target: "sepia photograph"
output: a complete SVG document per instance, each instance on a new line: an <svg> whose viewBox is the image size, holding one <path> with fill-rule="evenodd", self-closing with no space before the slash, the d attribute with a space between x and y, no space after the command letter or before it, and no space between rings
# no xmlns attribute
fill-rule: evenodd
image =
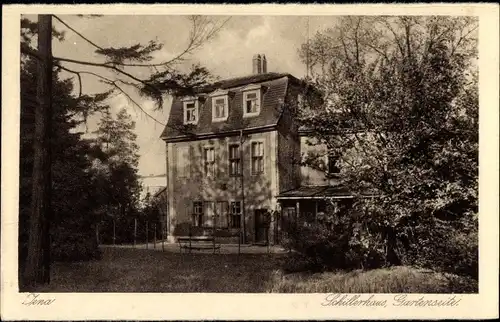
<svg viewBox="0 0 500 322"><path fill-rule="evenodd" d="M458 307L461 295L479 294L479 41L480 18L476 15L344 14L315 15L235 14L115 14L104 11L96 13L20 13L18 146L17 283L23 306L51 306L57 299L50 293L196 293L324 294L317 305L349 307L388 307L387 301L376 294L393 294L390 305L398 307ZM433 299L425 294L450 295Z"/></svg>

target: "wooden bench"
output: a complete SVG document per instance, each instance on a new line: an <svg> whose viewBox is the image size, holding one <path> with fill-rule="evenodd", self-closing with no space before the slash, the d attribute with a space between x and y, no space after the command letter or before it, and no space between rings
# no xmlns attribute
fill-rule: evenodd
<svg viewBox="0 0 500 322"><path fill-rule="evenodd" d="M214 255L217 250L220 254L221 244L217 243L215 237L211 236L190 236L188 237L178 237L177 239L180 249L181 254L183 250L185 250L190 253L193 250L213 250Z"/></svg>

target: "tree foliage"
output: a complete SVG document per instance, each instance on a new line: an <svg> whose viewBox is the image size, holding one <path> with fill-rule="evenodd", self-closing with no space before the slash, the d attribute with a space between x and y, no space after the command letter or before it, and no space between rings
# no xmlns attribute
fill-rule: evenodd
<svg viewBox="0 0 500 322"><path fill-rule="evenodd" d="M204 17L191 17L192 27L187 46L181 53L170 60L157 63L152 62L155 54L164 46L153 39L145 45L138 43L128 47L101 47L56 15L41 15L40 24L35 23L26 18L21 18L21 69L22 123L21 139L24 144L21 150L20 221L20 270L28 258L27 280L19 282L32 286L49 281L50 265L49 260L38 261L37 256L42 253L48 260L51 246L46 243L49 227L57 234L61 232L56 246L73 245L87 241L89 226L96 221L94 217L102 216L104 204L117 203L119 208L118 213L124 215L135 205L138 193L136 147L130 130L134 125L121 120L126 135L121 142L109 156L98 144L91 144L72 131L79 121L85 122L90 115L107 108L106 101L112 94L122 94L134 105L149 117L162 124L143 109L125 87L133 90L154 100L160 108L163 102L163 95L189 90L193 85L197 86L210 77L210 72L195 64L192 72L187 74L180 71L177 65L195 50L214 37L227 20L220 23ZM95 48L95 53L100 57L94 61L84 61L66 57L51 57L50 40L39 53L34 46L40 26L47 27L48 35L52 27L52 37L63 42L65 32L51 26L52 18ZM54 72L55 78L52 84L42 83L44 88L53 88L54 102L50 105L51 97L39 97L48 107L64 102L61 106L56 107L52 123L51 118L35 120L33 111L41 109L32 91L36 86L36 78L43 79L33 71L36 63L55 68ZM83 93L82 74L94 76L108 86L103 92L92 95ZM85 254L87 249L93 251L98 248L84 245L83 249L75 246L71 251L63 250L59 254L71 259L92 258L93 254ZM44 138L51 138L51 149L37 144L33 150L33 124L37 125ZM61 70L76 75L78 83L78 97L72 97L72 82L60 80ZM120 157L121 162L115 162L108 173L104 173L95 167L96 160L109 161ZM52 203L52 207L32 206L31 227L26 212L34 200L43 200L47 203ZM51 164L54 174L51 185L50 176L44 178L39 170L43 164ZM107 77L101 73L85 70L86 65L114 72L114 77ZM144 78L137 75L133 68L147 69L150 73ZM25 240L30 237L30 256L26 257L26 245ZM37 189L37 193L32 195L26 190L29 185ZM71 227L67 231L58 223L59 219ZM107 194L96 193L100 187L107 187ZM46 131L54 121L55 132ZM32 177L40 178L39 186L33 182ZM46 223L41 230L38 221ZM56 219L52 219L51 212L56 212ZM112 186L116 181L125 185ZM113 134L120 135L115 127ZM79 238L79 233L83 233L85 238ZM74 66L85 68L77 71ZM50 202L52 191L55 199ZM50 157L52 149L55 157ZM33 155L41 156L34 160ZM125 111L120 117L126 117Z"/></svg>
<svg viewBox="0 0 500 322"><path fill-rule="evenodd" d="M96 191L93 181L90 158L100 154L88 141L82 138L81 133L72 131L79 122L72 117L87 108L71 94L73 86L70 80L61 80L59 74L55 71L53 81L53 110L54 134L51 141L52 151L52 181L53 193L52 202L53 220L51 230L53 260L79 260L96 258L99 256L93 228L97 207L93 202L96 196ZM27 253L27 242L29 234L29 220L31 205L33 159L34 121L34 111L37 107L36 94L33 89L37 87L36 61L28 59L21 69L21 117L20 174L19 249L20 271L22 271Z"/></svg>
<svg viewBox="0 0 500 322"><path fill-rule="evenodd" d="M137 169L139 156L136 141L136 134L134 133L135 123L131 118L125 108L122 108L114 118L108 110L104 111L100 122L96 131L96 144L105 152L106 158L102 163L100 160L95 160L94 167L99 175L98 185L102 194L100 202L104 211L103 218L109 217L115 220L123 219L126 217L132 217L138 211L139 205L139 196L141 188L138 178Z"/></svg>
<svg viewBox="0 0 500 322"><path fill-rule="evenodd" d="M304 126L312 130L311 137L340 156L341 180L354 194L360 197L368 191L378 196L373 198L358 198L352 210L356 212L360 230L357 241L366 248L374 249L385 256L386 263L420 263L424 265L437 266L432 260L448 255L444 251L429 258L430 249L436 250L437 236L477 236L478 188L478 95L476 59L477 20L467 17L344 17L336 27L317 34L312 41L300 49L301 58L310 60L311 82L321 91L325 103L321 106L303 106L300 118Z"/></svg>

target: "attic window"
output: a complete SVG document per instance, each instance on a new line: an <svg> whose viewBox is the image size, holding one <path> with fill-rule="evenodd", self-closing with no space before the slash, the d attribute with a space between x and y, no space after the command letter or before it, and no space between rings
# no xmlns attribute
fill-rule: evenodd
<svg viewBox="0 0 500 322"><path fill-rule="evenodd" d="M198 104L197 100L188 100L183 102L184 110L184 124L197 124L198 120Z"/></svg>
<svg viewBox="0 0 500 322"><path fill-rule="evenodd" d="M212 120L215 121L223 121L227 120L228 116L228 97L229 96L226 95L222 96L212 97Z"/></svg>
<svg viewBox="0 0 500 322"><path fill-rule="evenodd" d="M243 93L243 109L244 109L243 113L244 117L248 117L255 116L259 115L260 111L261 99L261 91L259 90L251 90L253 91L248 91Z"/></svg>

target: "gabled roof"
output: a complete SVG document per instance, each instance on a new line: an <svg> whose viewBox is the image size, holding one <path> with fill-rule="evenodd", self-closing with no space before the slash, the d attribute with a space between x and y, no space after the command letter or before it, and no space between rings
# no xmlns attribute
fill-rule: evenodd
<svg viewBox="0 0 500 322"><path fill-rule="evenodd" d="M266 73L230 79L219 81L207 86L200 88L196 91L199 97L203 97L198 101L199 111L199 119L197 125L183 125L183 104L180 98L174 98L172 105L168 122L161 136L165 141L188 140L194 136L209 135L215 135L237 131L244 129L269 127L277 125L282 112L289 84L291 82L300 85L301 81L289 74L275 73ZM263 94L261 98L261 107L259 116L243 118L243 91L244 87L251 84L260 84L263 88ZM216 122L212 122L212 100L209 95L219 90L230 90L230 94L228 98L229 108L229 113L226 121Z"/></svg>

